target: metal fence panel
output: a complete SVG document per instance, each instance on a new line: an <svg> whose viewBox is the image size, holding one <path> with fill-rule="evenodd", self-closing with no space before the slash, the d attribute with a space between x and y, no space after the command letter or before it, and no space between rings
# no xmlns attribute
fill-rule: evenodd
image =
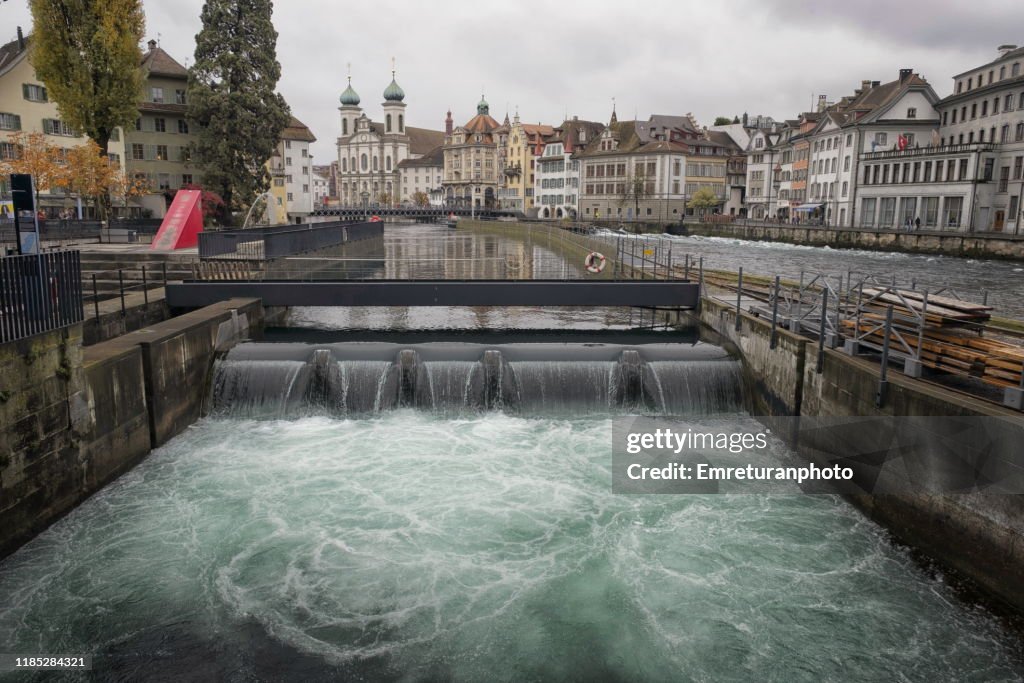
<svg viewBox="0 0 1024 683"><path fill-rule="evenodd" d="M83 320L80 255L79 251L54 251L36 255L0 257L0 344L69 326Z"/></svg>

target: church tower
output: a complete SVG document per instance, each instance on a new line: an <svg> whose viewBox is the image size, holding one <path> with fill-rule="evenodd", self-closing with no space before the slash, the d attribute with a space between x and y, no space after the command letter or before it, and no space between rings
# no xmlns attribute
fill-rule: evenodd
<svg viewBox="0 0 1024 683"><path fill-rule="evenodd" d="M390 84L383 93L384 99L383 107L384 115L384 135L405 135L405 110L406 106L404 102L405 93L399 86L395 79L395 72L393 68L392 73L393 78Z"/></svg>
<svg viewBox="0 0 1024 683"><path fill-rule="evenodd" d="M350 136L355 132L356 122L362 114L362 110L359 106L360 102L360 98L351 86L351 74L348 75L348 86L339 99L341 105L340 109L341 115L341 137L345 138Z"/></svg>

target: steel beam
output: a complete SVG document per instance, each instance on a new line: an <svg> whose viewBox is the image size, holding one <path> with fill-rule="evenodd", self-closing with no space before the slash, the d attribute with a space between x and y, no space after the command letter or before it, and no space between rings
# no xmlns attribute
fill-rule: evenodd
<svg viewBox="0 0 1024 683"><path fill-rule="evenodd" d="M518 281L471 280L467 281L419 280L390 281L385 280L299 282L291 281L230 282L226 281L168 283L165 297L170 307L197 308L236 297L260 298L265 306L629 306L653 306L679 308L696 308L699 296L699 284L683 281L588 281L540 280Z"/></svg>

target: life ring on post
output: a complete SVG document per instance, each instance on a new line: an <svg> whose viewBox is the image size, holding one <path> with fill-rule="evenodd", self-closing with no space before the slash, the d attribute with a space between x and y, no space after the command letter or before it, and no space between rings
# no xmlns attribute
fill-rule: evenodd
<svg viewBox="0 0 1024 683"><path fill-rule="evenodd" d="M382 218L378 215L373 215L370 220L370 222L374 223L378 222L382 222Z"/></svg>
<svg viewBox="0 0 1024 683"><path fill-rule="evenodd" d="M598 252L590 252L585 259L585 266L587 271L594 274L602 272L606 265L607 258Z"/></svg>

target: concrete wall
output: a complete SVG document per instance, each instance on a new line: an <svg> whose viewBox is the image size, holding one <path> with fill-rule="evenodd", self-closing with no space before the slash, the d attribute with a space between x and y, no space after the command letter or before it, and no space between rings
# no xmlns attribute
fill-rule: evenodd
<svg viewBox="0 0 1024 683"><path fill-rule="evenodd" d="M82 350L82 325L0 346L0 455L0 558L8 555L114 478L130 468L149 452L185 429L200 416L215 355L242 339L259 337L262 330L262 306L258 300L246 299L222 302Z"/></svg>
<svg viewBox="0 0 1024 683"><path fill-rule="evenodd" d="M1008 259L1024 259L1024 236L1002 235L997 233L975 234L952 232L908 232L827 228L785 225L770 226L733 224L688 224L684 226L669 226L672 234L682 234L725 237L729 238L858 249Z"/></svg>
<svg viewBox="0 0 1024 683"><path fill-rule="evenodd" d="M1000 441L1010 446L1024 442L1024 421L1019 413L908 377L892 368L883 406L876 406L880 369L877 362L825 349L821 373L817 372L817 343L779 330L775 349L770 348L771 322L741 312L740 331L735 331L736 308L704 298L699 321L733 345L742 359L751 393L751 411L774 429L789 424L788 440L800 452L813 460L817 454L868 453L876 438L870 424L843 431L841 438L828 430L797 430L793 422L774 419L785 415L815 418L842 417L864 418L905 416L942 417L945 424L964 419L999 418ZM1024 610L1024 497L991 493L938 494L912 493L849 496L850 500L873 519L890 530L898 540L920 550L966 577L978 588L1019 610ZM992 473L997 481L1005 477L1020 477L1021 461L1012 450L984 463L985 474ZM853 467L858 481L880 476L877 468L868 458L843 460L843 465ZM950 449L936 448L925 468L939 473L956 465L948 461ZM907 420L899 429L923 431L907 435L909 442L923 436L942 439L947 437L922 433L930 427ZM892 478L904 477L903 485L912 483L907 474L896 468Z"/></svg>
<svg viewBox="0 0 1024 683"><path fill-rule="evenodd" d="M127 303L124 316L119 310L105 312L101 310L99 317L95 317L94 309L87 304L85 308L86 318L83 322L83 344L88 346L109 340L132 331L167 320L172 316L161 291L152 293L153 300L148 303Z"/></svg>

